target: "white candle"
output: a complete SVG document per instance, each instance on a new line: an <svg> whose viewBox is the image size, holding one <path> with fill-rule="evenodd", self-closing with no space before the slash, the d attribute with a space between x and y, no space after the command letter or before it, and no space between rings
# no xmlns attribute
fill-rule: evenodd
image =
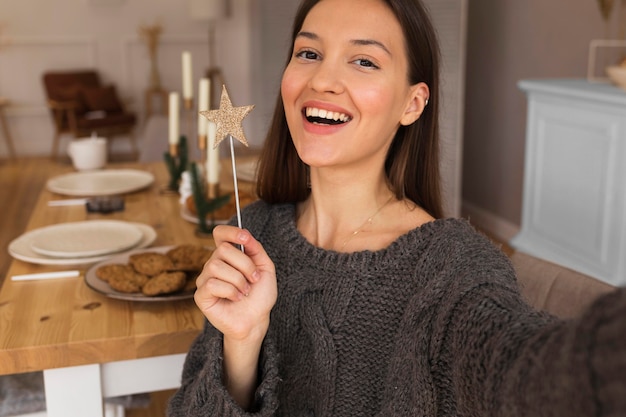
<svg viewBox="0 0 626 417"><path fill-rule="evenodd" d="M199 83L198 112L205 111L210 110L209 107L210 85L210 80L206 78L202 78ZM206 117L199 115L198 118L198 136L206 136L208 131L207 129L208 121Z"/></svg>
<svg viewBox="0 0 626 417"><path fill-rule="evenodd" d="M219 184L219 149L214 147L216 135L216 124L209 121L208 124L208 133L207 156L207 165L206 169L207 175L207 182L210 184Z"/></svg>
<svg viewBox="0 0 626 417"><path fill-rule="evenodd" d="M179 94L176 92L170 92L169 97L169 137L168 135L170 145L177 145L179 141Z"/></svg>
<svg viewBox="0 0 626 417"><path fill-rule="evenodd" d="M183 86L183 99L190 99L193 97L192 80L192 64L191 53L188 51L184 51L182 54L182 64Z"/></svg>

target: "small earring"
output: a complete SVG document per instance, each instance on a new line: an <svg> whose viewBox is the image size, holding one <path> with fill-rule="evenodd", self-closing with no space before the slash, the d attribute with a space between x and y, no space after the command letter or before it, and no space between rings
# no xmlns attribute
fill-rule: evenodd
<svg viewBox="0 0 626 417"><path fill-rule="evenodd" d="M426 99L425 101L425 105L423 106L427 106L429 102L429 99Z"/></svg>

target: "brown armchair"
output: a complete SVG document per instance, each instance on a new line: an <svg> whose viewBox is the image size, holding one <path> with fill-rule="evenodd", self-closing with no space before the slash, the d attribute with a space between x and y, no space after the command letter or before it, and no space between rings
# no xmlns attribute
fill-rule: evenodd
<svg viewBox="0 0 626 417"><path fill-rule="evenodd" d="M95 70L76 70L78 71L48 72L43 75L43 83L47 98L47 103L53 119L55 130L51 157L57 157L60 135L69 134L76 138L94 134L111 139L116 136L126 136L130 140L133 156L137 156L137 149L134 132L137 118L134 113L126 111L123 104L118 97L115 86L111 85L102 86L99 75Z"/></svg>

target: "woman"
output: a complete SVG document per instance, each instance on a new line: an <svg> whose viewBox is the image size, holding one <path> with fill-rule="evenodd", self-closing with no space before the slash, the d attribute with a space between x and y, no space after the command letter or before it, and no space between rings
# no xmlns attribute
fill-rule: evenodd
<svg viewBox="0 0 626 417"><path fill-rule="evenodd" d="M243 210L244 231L228 225L215 229L216 250L198 278L195 301L209 322L190 350L183 373L182 386L169 403L169 416L461 416L598 415L603 411L625 412L625 324L613 318L626 312L624 292L617 292L596 303L581 320L567 323L531 309L521 299L511 265L505 256L462 220L442 219L438 179L438 54L434 33L420 0L304 0L295 19L291 54L281 82L281 92L261 159L258 188L261 200Z"/></svg>

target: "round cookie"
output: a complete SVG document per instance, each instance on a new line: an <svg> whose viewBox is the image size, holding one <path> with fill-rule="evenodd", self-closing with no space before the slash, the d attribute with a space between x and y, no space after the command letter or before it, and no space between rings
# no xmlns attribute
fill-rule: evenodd
<svg viewBox="0 0 626 417"><path fill-rule="evenodd" d="M186 285L186 273L178 271L176 272L163 272L149 279L148 282L143 285L142 290L143 295L154 296L171 293L181 290Z"/></svg>
<svg viewBox="0 0 626 417"><path fill-rule="evenodd" d="M149 281L149 277L143 274L139 273L135 271L131 268L132 272L113 276L109 279L108 283L110 287L117 291L127 293L138 293L142 291L142 287Z"/></svg>
<svg viewBox="0 0 626 417"><path fill-rule="evenodd" d="M125 264L106 264L98 267L95 271L95 276L103 281L108 282L113 278L117 276L127 276L136 272L132 266Z"/></svg>
<svg viewBox="0 0 626 417"><path fill-rule="evenodd" d="M211 256L212 252L211 250L201 245L187 244L179 245L169 250L166 254L173 262L175 270L188 271L200 271Z"/></svg>
<svg viewBox="0 0 626 417"><path fill-rule="evenodd" d="M138 272L150 276L154 276L162 272L173 269L174 265L171 259L165 254L154 252L146 252L134 254L129 256L129 264Z"/></svg>

